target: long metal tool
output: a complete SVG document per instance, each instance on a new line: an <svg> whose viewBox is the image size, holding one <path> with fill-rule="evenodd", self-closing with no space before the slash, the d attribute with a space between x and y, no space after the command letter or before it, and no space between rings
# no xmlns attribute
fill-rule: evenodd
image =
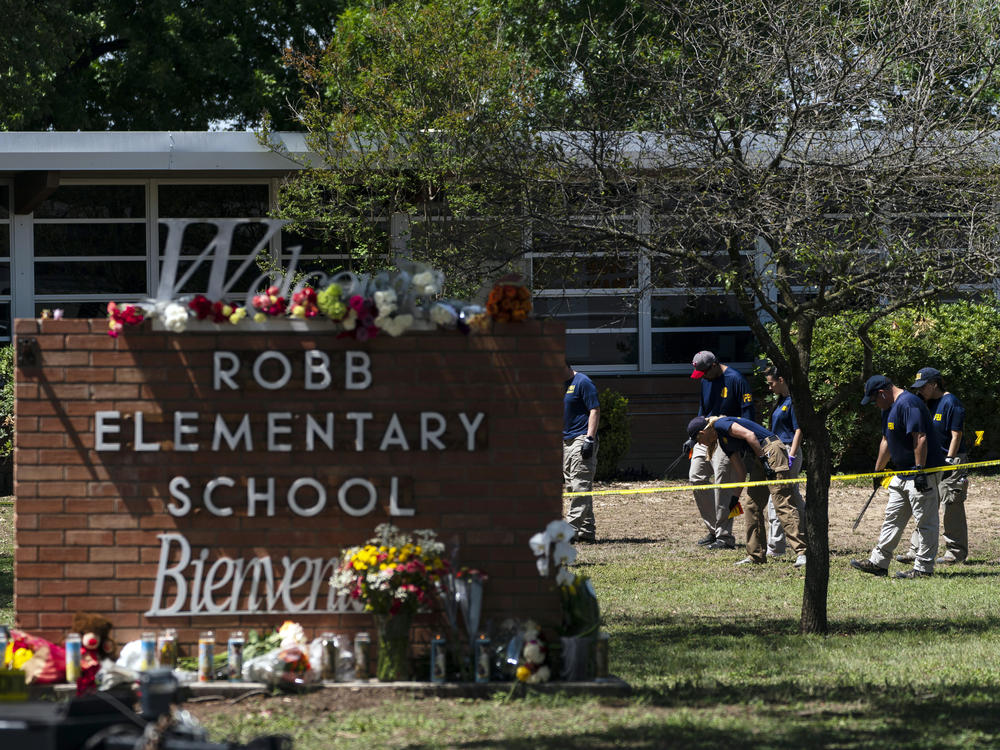
<svg viewBox="0 0 1000 750"><path fill-rule="evenodd" d="M854 522L852 528L852 532L856 530L868 508L876 494L881 487L881 485L874 488L870 496L862 508Z"/></svg>
<svg viewBox="0 0 1000 750"><path fill-rule="evenodd" d="M669 475L681 460L686 457L690 453L685 449L669 466L664 473L664 478L669 478Z"/></svg>

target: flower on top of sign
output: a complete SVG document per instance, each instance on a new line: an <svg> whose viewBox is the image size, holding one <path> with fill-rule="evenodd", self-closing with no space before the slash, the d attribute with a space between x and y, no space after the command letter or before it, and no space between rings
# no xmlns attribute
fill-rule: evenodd
<svg viewBox="0 0 1000 750"><path fill-rule="evenodd" d="M177 333L185 331L191 320L217 324L229 324L246 328L278 319L303 321L326 320L334 323L341 336L366 341L381 333L395 337L415 328L446 328L466 332L486 329L491 321L507 322L524 320L531 314L531 292L515 277L505 277L493 288L485 305L443 298L444 273L419 262L401 261L397 270L380 272L373 275L342 272L330 276L321 272L303 273L297 269L300 248L290 248L287 268L261 273L244 294L233 289L257 255L242 256L237 267L229 254L234 228L239 223L232 220L202 220L198 223L215 223L219 232L195 259L180 261L183 235L189 220L164 220L168 230L156 299L128 304L108 303L109 335L116 336L126 327L147 320L159 321L167 330ZM207 291L194 295L180 292L189 284L196 270L210 262ZM265 231L256 249L257 254L270 252L268 244L284 222L264 219Z"/></svg>

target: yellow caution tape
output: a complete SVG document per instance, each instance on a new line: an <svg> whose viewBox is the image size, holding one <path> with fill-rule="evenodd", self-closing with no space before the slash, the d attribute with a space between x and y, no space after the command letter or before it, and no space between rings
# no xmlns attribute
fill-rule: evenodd
<svg viewBox="0 0 1000 750"><path fill-rule="evenodd" d="M786 484L806 483L806 476L800 476L795 478L757 481L748 481L713 484L694 484L648 488L568 492L563 493L564 497L595 495L621 495L718 489L733 489L745 487L768 486ZM846 481L879 477L884 478L883 487L894 476L904 476L922 473L927 474L993 466L1000 466L1000 460L990 460L954 465L948 465L919 470L888 471L834 475L830 477L831 481Z"/></svg>

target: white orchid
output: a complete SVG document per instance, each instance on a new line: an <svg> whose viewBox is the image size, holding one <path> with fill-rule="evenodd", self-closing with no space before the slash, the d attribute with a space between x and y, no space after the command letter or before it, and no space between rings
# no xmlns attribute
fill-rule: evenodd
<svg viewBox="0 0 1000 750"><path fill-rule="evenodd" d="M538 532L529 539L529 545L533 554L537 556L546 554L550 540L548 536L543 532Z"/></svg>
<svg viewBox="0 0 1000 750"><path fill-rule="evenodd" d="M546 528L545 533L552 541L559 542L569 542L574 537L576 530L570 523L560 519L549 523Z"/></svg>
<svg viewBox="0 0 1000 750"><path fill-rule="evenodd" d="M551 553L551 558L553 563L559 567L570 565L576 561L577 555L577 551L573 546L566 542L557 542L554 547Z"/></svg>
<svg viewBox="0 0 1000 750"><path fill-rule="evenodd" d="M549 562L547 556L539 556L536 560L536 566L539 572L542 577L547 577L549 573Z"/></svg>

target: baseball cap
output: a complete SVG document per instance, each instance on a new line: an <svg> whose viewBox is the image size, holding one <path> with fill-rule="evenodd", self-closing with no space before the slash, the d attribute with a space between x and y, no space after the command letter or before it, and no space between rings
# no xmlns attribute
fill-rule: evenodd
<svg viewBox="0 0 1000 750"><path fill-rule="evenodd" d="M699 416L692 419L687 426L687 432L690 438L694 438L703 430L705 429L708 424L708 420L703 416Z"/></svg>
<svg viewBox="0 0 1000 750"><path fill-rule="evenodd" d="M892 381L884 375L873 375L866 381L864 389L865 395L861 402L862 405L866 405L871 402L877 392L892 386Z"/></svg>
<svg viewBox="0 0 1000 750"><path fill-rule="evenodd" d="M696 379L702 378L707 370L713 365L718 363L716 356L710 351L704 350L697 353L692 360L692 366L694 369L690 377Z"/></svg>
<svg viewBox="0 0 1000 750"><path fill-rule="evenodd" d="M915 382L909 387L915 389L919 388L936 379L941 378L941 372L935 368L929 367L925 367L918 371Z"/></svg>

